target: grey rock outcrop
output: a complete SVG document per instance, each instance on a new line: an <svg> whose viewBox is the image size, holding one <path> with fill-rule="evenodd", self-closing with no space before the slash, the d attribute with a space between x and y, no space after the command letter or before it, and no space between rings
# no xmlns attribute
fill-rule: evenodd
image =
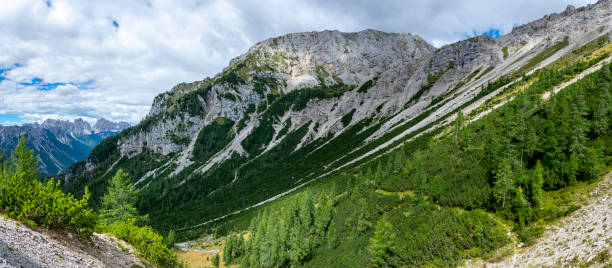
<svg viewBox="0 0 612 268"><path fill-rule="evenodd" d="M91 242L81 238L72 233L60 231L46 231L32 229L18 222L0 216L0 268L37 267L125 267L146 267L151 265L144 265L136 256L136 250L130 245L107 234L93 234Z"/></svg>

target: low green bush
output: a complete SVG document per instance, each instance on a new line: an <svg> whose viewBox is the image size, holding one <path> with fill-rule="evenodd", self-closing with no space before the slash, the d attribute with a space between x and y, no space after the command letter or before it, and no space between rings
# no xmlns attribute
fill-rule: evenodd
<svg viewBox="0 0 612 268"><path fill-rule="evenodd" d="M71 194L67 194L62 191L60 186L60 182L51 179L43 183L22 173L17 173L10 176L6 175L0 177L0 212L6 213L10 217L26 223L30 225L41 225L45 227L55 227L69 229L76 231L81 235L85 237L90 237L93 232L96 221L96 216L94 212L86 207L90 194L87 188L81 200L74 198Z"/></svg>
<svg viewBox="0 0 612 268"><path fill-rule="evenodd" d="M139 227L134 225L130 220L129 222L120 222L109 225L103 224L96 226L96 232L104 233L108 233L131 244L139 253L142 258L161 267L175 267L179 266L178 260L176 254L170 249L166 247L163 237L157 233L149 226Z"/></svg>

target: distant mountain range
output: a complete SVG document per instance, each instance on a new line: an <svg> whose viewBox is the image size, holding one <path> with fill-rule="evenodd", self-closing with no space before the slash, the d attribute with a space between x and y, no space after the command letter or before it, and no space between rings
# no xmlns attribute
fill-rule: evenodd
<svg viewBox="0 0 612 268"><path fill-rule="evenodd" d="M34 149L36 154L40 156L40 165L39 170L43 176L52 175L64 170L71 165L76 162L86 159L89 153L99 142L105 138L116 134L122 130L130 127L130 124L125 122L114 122L101 118L93 126L89 123L81 119L77 119L73 121L48 119L42 123L35 123L25 124L21 126L4 126L0 125L0 149L8 153L15 148L21 136L25 136L29 147Z"/></svg>

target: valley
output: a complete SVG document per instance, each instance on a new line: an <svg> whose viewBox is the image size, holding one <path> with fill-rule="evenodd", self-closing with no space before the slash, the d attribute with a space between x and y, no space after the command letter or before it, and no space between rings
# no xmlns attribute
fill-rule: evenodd
<svg viewBox="0 0 612 268"><path fill-rule="evenodd" d="M0 127L0 147L14 152L15 157L0 156L0 228L35 234L49 228L64 231L44 235L47 247L67 248L69 260L51 254L32 259L31 241L23 237L20 250L0 257L0 267L6 263L32 265L50 261L64 265L107 266L224 267L610 267L612 210L610 191L612 179L612 0L603 0L578 8L570 5L562 12L549 14L499 36L479 35L436 48L415 33L390 33L369 29L356 32L324 31L292 33L259 41L215 75L197 81L180 83L155 97L147 116L135 126L100 119L93 127L82 120L70 121L53 120L22 126ZM121 265L92 248L65 245L74 234L114 253ZM36 179L35 154L40 155L40 174L56 174L57 181ZM17 234L0 238L4 242Z"/></svg>
<svg viewBox="0 0 612 268"><path fill-rule="evenodd" d="M29 147L33 148L40 159L39 170L43 176L49 176L57 174L64 171L73 164L79 161L86 159L92 149L105 138L116 134L130 126L127 122L111 122L101 117L93 126L81 119L77 119L72 122L68 121L49 119L40 124L36 123L26 124L22 126L4 126L0 125L0 154L9 152L15 148L21 136L27 137Z"/></svg>

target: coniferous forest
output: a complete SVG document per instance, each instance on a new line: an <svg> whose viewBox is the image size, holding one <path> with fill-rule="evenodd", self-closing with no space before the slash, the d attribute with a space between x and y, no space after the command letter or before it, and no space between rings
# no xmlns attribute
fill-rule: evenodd
<svg viewBox="0 0 612 268"><path fill-rule="evenodd" d="M608 65L551 96L543 94L554 86L584 69L579 62L563 69L544 69L524 78L531 85L515 95L509 103L478 120L470 122L460 113L441 139L423 135L399 149L328 182L323 182L258 213L248 224L224 226L219 232L228 234L223 261L227 264L239 264L244 267L310 266L343 265L354 267L421 266L425 265L446 266L458 265L462 259L491 256L493 250L501 248L510 241L506 230L510 228L522 243L528 244L541 235L546 224L579 208L570 202L560 203L545 199L545 193L596 180L612 160L612 139L610 130L612 85L612 74ZM228 230L240 228L244 226L244 231L232 234Z"/></svg>

